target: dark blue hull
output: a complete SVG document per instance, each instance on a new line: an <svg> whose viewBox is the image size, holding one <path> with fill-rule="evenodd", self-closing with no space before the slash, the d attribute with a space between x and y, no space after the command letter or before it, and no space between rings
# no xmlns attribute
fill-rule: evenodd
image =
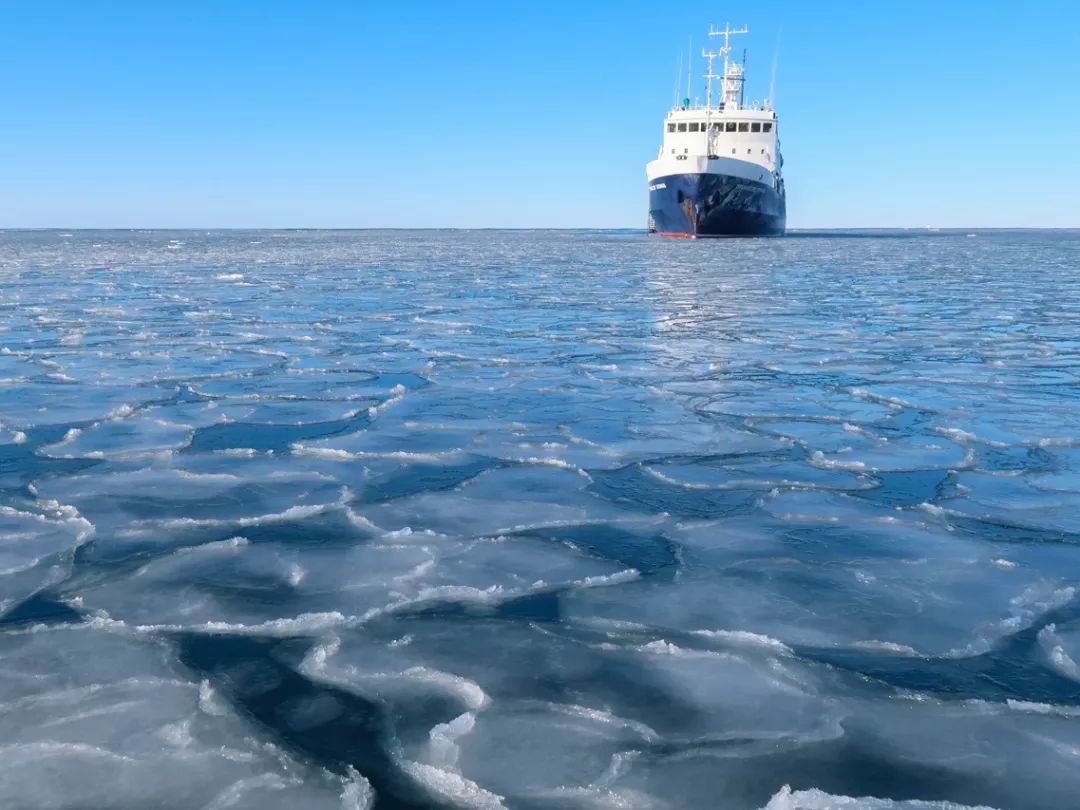
<svg viewBox="0 0 1080 810"><path fill-rule="evenodd" d="M755 236L784 234L786 226L786 207L782 183L778 189L767 184L729 175L688 173L663 176L652 181L649 186L651 223L650 230L664 235L689 237L708 236Z"/></svg>

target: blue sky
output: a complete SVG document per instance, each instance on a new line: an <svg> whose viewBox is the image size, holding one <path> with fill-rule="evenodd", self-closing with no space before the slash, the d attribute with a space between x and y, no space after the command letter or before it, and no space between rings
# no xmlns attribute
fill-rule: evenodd
<svg viewBox="0 0 1080 810"><path fill-rule="evenodd" d="M1080 47L1078 2L882 2L779 0L658 5L654 2L410 2L234 0L0 0L0 69L4 78L0 125L0 227L383 227L642 227L646 208L644 165L656 153L680 55L692 35L699 54L709 22L749 24L749 97L767 94L775 45L780 40L777 94L792 227L924 226L1080 226Z"/></svg>

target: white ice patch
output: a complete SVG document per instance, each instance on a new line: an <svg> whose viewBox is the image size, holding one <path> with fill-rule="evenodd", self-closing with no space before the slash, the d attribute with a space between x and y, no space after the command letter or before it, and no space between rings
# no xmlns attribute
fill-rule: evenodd
<svg viewBox="0 0 1080 810"><path fill-rule="evenodd" d="M368 781L350 765L347 770L348 777L344 783L341 795L341 810L369 810L373 807L376 796L374 790Z"/></svg>
<svg viewBox="0 0 1080 810"><path fill-rule="evenodd" d="M1080 656L1080 638L1075 631L1067 637L1071 640L1072 654L1064 639L1057 633L1057 627L1053 624L1048 624L1039 631L1038 641L1044 652L1051 667L1057 672L1064 677L1080 682L1080 667L1074 655Z"/></svg>
<svg viewBox="0 0 1080 810"><path fill-rule="evenodd" d="M462 702L467 707L472 711L480 710L487 705L489 698L480 686L467 678L427 667L419 666L407 669L402 673L406 678L433 686L441 691L457 696Z"/></svg>
<svg viewBox="0 0 1080 810"><path fill-rule="evenodd" d="M333 448L317 447L307 446L301 443L295 443L290 446L291 453L295 455L338 461L345 461L354 459L358 457L355 453L351 453L347 451Z"/></svg>
<svg viewBox="0 0 1080 810"><path fill-rule="evenodd" d="M460 750L457 743L458 738L472 731L476 723L476 715L472 712L467 712L450 721L434 726L429 733L428 760L434 766L453 770L457 767Z"/></svg>
<svg viewBox="0 0 1080 810"><path fill-rule="evenodd" d="M257 624L251 625L221 621L212 621L201 625L181 626L154 629L187 630L215 634L227 633L231 634L279 637L317 634L342 625L346 622L346 617L339 611L302 614L295 617L270 620Z"/></svg>
<svg viewBox="0 0 1080 810"><path fill-rule="evenodd" d="M778 640L762 634L745 631L715 630L695 630L693 634L706 638L719 641L736 646L745 646L757 648L774 653L789 655L793 653L789 646Z"/></svg>
<svg viewBox="0 0 1080 810"><path fill-rule="evenodd" d="M134 525L156 526L167 529L176 529L198 527L212 527L233 526L245 528L299 520L327 512L339 507L339 503L329 504L295 505L280 512L247 517L241 517L233 520L216 518L174 518L139 521Z"/></svg>
<svg viewBox="0 0 1080 810"><path fill-rule="evenodd" d="M199 688L198 705L200 710L208 714L215 715L221 715L225 714L227 710L221 705L214 690L209 681L204 679L200 683Z"/></svg>
<svg viewBox="0 0 1080 810"><path fill-rule="evenodd" d="M301 443L295 443L290 446L290 452L294 455L334 461L367 460L385 460L415 463L443 464L465 457L461 451L454 450L443 453L432 453L392 450L383 452L367 451L350 451L329 447L312 446Z"/></svg>
<svg viewBox="0 0 1080 810"><path fill-rule="evenodd" d="M302 582L306 575L306 570L300 565L295 563L289 566L288 583L295 588Z"/></svg>
<svg viewBox="0 0 1080 810"><path fill-rule="evenodd" d="M1058 582L1044 581L1029 586L1024 592L1010 600L1008 616L981 628L977 633L977 638L967 646L949 651L948 657L964 657L982 654L990 650L997 641L1031 627L1040 617L1067 604L1075 598L1077 591L1076 587Z"/></svg>
<svg viewBox="0 0 1080 810"><path fill-rule="evenodd" d="M865 462L858 460L852 460L833 457L827 457L821 450L816 450L811 455L810 462L814 465L826 469L854 470L859 471L866 469L867 466Z"/></svg>
<svg viewBox="0 0 1080 810"><path fill-rule="evenodd" d="M1007 699L1006 704L1011 710L1022 712L1070 718L1080 717L1080 706L1070 706L1056 705L1019 700Z"/></svg>
<svg viewBox="0 0 1080 810"><path fill-rule="evenodd" d="M405 397L407 390L403 385L397 384L389 392L390 396L384 401L378 405L368 407L368 418L374 420L382 413L400 403Z"/></svg>
<svg viewBox="0 0 1080 810"><path fill-rule="evenodd" d="M224 540L211 542L198 545L180 548L174 553L180 555L208 553L223 551L233 551L249 545L250 541L242 536L236 536Z"/></svg>
<svg viewBox="0 0 1080 810"><path fill-rule="evenodd" d="M414 761L402 761L399 766L435 797L457 803L460 807L472 810L506 810L506 806L503 802L503 797L482 788L476 783L453 771Z"/></svg>
<svg viewBox="0 0 1080 810"><path fill-rule="evenodd" d="M775 794L763 810L995 810L984 806L960 805L952 802L938 801L898 801L866 797L856 798L829 794L817 789L793 791L789 786L785 786Z"/></svg>
<svg viewBox="0 0 1080 810"><path fill-rule="evenodd" d="M912 647L908 645L885 641L873 640L856 641L852 646L856 648L866 650L870 652L879 653L904 657L920 657L919 652Z"/></svg>
<svg viewBox="0 0 1080 810"><path fill-rule="evenodd" d="M135 410L133 406L127 403L124 403L114 408L107 413L105 418L110 420L113 419L123 419L133 414Z"/></svg>

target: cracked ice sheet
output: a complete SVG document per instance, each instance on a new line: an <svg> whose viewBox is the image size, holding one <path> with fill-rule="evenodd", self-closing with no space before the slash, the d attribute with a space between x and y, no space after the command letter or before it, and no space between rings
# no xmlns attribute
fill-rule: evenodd
<svg viewBox="0 0 1080 810"><path fill-rule="evenodd" d="M79 458L131 461L141 458L171 455L187 445L195 432L191 425L170 422L164 419L153 408L140 413L119 415L81 429L71 429L61 441L38 449L38 454L49 457L70 459Z"/></svg>
<svg viewBox="0 0 1080 810"><path fill-rule="evenodd" d="M773 498L768 507L778 515L764 523L760 516L685 524L668 532L679 550L678 600L664 580L647 579L613 590L569 594L563 601L564 615L584 620L593 615L662 629L743 631L762 634L792 645L891 650L893 655L972 656L1039 622L1041 617L1072 601L1080 592L1067 573L1071 550L1064 546L995 544L950 532L906 513L883 520L876 509L851 498L824 493L791 492Z"/></svg>
<svg viewBox="0 0 1080 810"><path fill-rule="evenodd" d="M214 694L211 686L191 681L172 663L166 645L83 627L70 627L0 635L0 733L3 755L0 771L0 804L10 807L38 808L183 805L188 807L283 808L339 808L349 780L292 759L286 751L262 740Z"/></svg>
<svg viewBox="0 0 1080 810"><path fill-rule="evenodd" d="M169 393L166 389L150 387L107 387L78 383L32 382L19 384L16 390L7 392L2 419L7 424L23 430L44 425L63 425L103 420L119 409L129 408L134 405L166 398Z"/></svg>
<svg viewBox="0 0 1080 810"><path fill-rule="evenodd" d="M635 579L637 572L616 561L598 560L568 547L525 537L462 540L421 532L400 532L371 536L360 545L319 543L320 522L302 518L283 539L259 538L257 527L246 530L256 541L251 542L242 533L226 539L185 546L141 564L128 575L99 582L93 578L74 578L56 592L92 614L147 631L155 629L256 633L278 629L364 624L380 616L461 608L482 614L516 598L614 584Z"/></svg>
<svg viewBox="0 0 1080 810"><path fill-rule="evenodd" d="M290 522L300 516L340 511L342 499L348 495L347 488L315 471L291 469L286 460L258 456L253 458L213 457L191 464L192 470L166 462L150 467L137 466L109 473L101 472L40 481L37 486L41 497L77 507L96 528L96 538L90 553L97 559L118 561L150 549L165 549L231 537L244 528ZM236 474L242 465L245 474Z"/></svg>
<svg viewBox="0 0 1080 810"><path fill-rule="evenodd" d="M1012 524L1044 530L1050 533L1064 532L1077 533L1080 528L1080 501L1073 492L1046 487L1042 477L1033 478L1010 475L998 475L973 472L961 474L956 480L964 497L943 500L938 503L945 511L946 516L951 513L986 520L997 520ZM1058 476L1057 481L1071 480Z"/></svg>
<svg viewBox="0 0 1080 810"><path fill-rule="evenodd" d="M388 529L422 529L455 536L492 535L531 526L633 518L637 516L593 496L585 491L590 479L578 469L561 461L530 459L513 466L495 468L464 483L459 487L441 492L427 492L364 507L363 515L378 525ZM522 497L509 501L500 496L506 486L516 486Z"/></svg>
<svg viewBox="0 0 1080 810"><path fill-rule="evenodd" d="M403 766L416 762L424 766L418 772L433 777L455 777L506 800L506 806L535 802L624 800L666 806L648 782L628 788L621 783L637 758L713 746L730 746L744 755L836 736L841 733L829 701L817 696L814 678L788 669L762 648L741 649L739 654L705 648L686 648L646 635L618 638L596 631L568 634L553 626L428 618L383 622L359 634L347 630L310 654L304 670L308 675L389 705ZM468 632L474 655L464 659L455 654L461 632Z"/></svg>
<svg viewBox="0 0 1080 810"><path fill-rule="evenodd" d="M61 581L69 575L74 551L93 536L95 527L73 508L62 504L38 501L17 501L11 506L0 506L0 614L45 586Z"/></svg>

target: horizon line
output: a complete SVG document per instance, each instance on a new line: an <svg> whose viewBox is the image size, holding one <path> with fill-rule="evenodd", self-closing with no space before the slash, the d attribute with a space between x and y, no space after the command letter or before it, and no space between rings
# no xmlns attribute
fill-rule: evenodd
<svg viewBox="0 0 1080 810"><path fill-rule="evenodd" d="M625 231L648 234L647 229L637 226L374 226L131 226L51 226L0 226L0 233L19 232L156 231L346 231L354 232L389 231L413 232L422 231ZM1072 226L881 226L811 226L786 229L786 233L861 231L921 231L932 232L955 231L1071 231L1080 229L1079 224Z"/></svg>

